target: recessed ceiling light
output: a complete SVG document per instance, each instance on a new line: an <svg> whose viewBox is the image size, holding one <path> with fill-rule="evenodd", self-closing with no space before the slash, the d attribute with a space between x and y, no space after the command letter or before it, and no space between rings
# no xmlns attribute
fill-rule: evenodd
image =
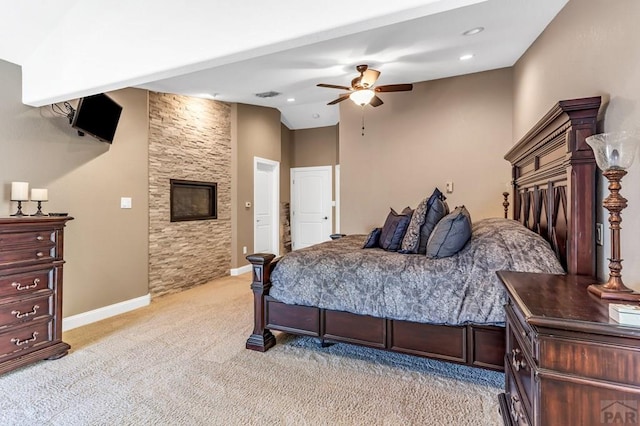
<svg viewBox="0 0 640 426"><path fill-rule="evenodd" d="M320 116L320 114L316 113L315 113L311 116L315 119L318 119Z"/></svg>
<svg viewBox="0 0 640 426"><path fill-rule="evenodd" d="M483 31L484 31L484 27L477 27L473 28L464 32L463 33L464 36L468 36L475 35Z"/></svg>
<svg viewBox="0 0 640 426"><path fill-rule="evenodd" d="M475 56L472 54L466 54L461 56L458 58L462 61L464 61L472 59Z"/></svg>
<svg viewBox="0 0 640 426"><path fill-rule="evenodd" d="M295 100L295 98L289 98L288 97L287 102L294 102Z"/></svg>

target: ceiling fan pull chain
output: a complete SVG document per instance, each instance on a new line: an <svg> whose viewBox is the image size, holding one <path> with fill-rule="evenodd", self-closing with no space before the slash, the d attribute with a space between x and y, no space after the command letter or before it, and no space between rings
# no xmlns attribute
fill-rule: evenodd
<svg viewBox="0 0 640 426"><path fill-rule="evenodd" d="M361 106L362 112L362 136L364 136L365 125L364 120L364 116L365 110L364 105Z"/></svg>

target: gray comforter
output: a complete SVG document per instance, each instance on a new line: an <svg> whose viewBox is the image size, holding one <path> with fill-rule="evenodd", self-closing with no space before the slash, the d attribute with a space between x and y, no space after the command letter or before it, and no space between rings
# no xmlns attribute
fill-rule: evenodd
<svg viewBox="0 0 640 426"><path fill-rule="evenodd" d="M312 306L380 317L426 323L457 325L469 323L484 324L502 324L505 320L504 305L506 298L505 292L494 271L501 270L552 273L565 273L546 241L515 221L504 219L484 219L474 223L471 241L457 254L445 259L430 259L418 254L401 254L380 249L362 249L366 235L352 235L289 253L278 262L271 275L272 287L269 294L284 303Z"/></svg>

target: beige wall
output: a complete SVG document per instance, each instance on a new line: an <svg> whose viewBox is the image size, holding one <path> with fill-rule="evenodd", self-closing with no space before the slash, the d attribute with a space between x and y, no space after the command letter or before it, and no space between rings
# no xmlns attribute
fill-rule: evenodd
<svg viewBox="0 0 640 426"><path fill-rule="evenodd" d="M67 212L76 219L68 223L65 235L65 259L63 316L69 316L148 294L148 207L147 184L147 91L126 88L108 94L124 108L113 144L102 143L88 136L79 137L66 118L54 115L49 107L33 108L21 104L21 78L18 66L0 60L0 178L0 214L7 215L15 210L15 203L9 203L11 181L29 181L31 187L48 188L50 201L43 205L44 212ZM132 197L133 208L129 210L120 209L120 197ZM34 203L26 203L26 212L35 212Z"/></svg>
<svg viewBox="0 0 640 426"><path fill-rule="evenodd" d="M280 199L281 203L286 202L290 202L290 169L292 165L293 136L295 131L290 130L283 124L281 124L281 153L280 176Z"/></svg>
<svg viewBox="0 0 640 426"><path fill-rule="evenodd" d="M501 193L511 173L503 155L558 99L603 95L601 131L640 126L640 55L633 36L640 13L640 2L633 0L572 0L513 68L416 84L413 92L384 94L384 106L365 109L365 137L361 136L361 109L348 102L342 102L338 157L342 167L342 232L366 232L383 221L390 207L414 206L437 185L443 190L445 181L454 180L455 192L449 195L450 206L465 203L474 218L502 215ZM28 180L32 187L48 187L51 200L44 207L45 211L67 211L76 218L67 226L64 304L65 317L148 294L148 130L147 91L126 88L109 94L125 108L113 146L77 136L64 117L54 116L49 108L34 108L22 105L20 67L0 60L0 215L13 213L16 204L9 202L10 181ZM231 264L233 268L246 265L241 247L253 248L253 210L244 208L244 201L253 201L253 155L281 162L281 199L288 199L288 166L307 166L308 153L299 150L295 158L293 132L286 134L277 110L240 104L231 106L232 189L230 214L232 219ZM623 274L628 285L640 291L640 242L633 236L640 227L640 157L622 182L622 194L630 201L623 213L622 254L625 260ZM133 197L133 210L119 210L119 198L125 196ZM607 230L604 249L598 253L602 270L609 252ZM34 211L33 203L27 203L26 210Z"/></svg>
<svg viewBox="0 0 640 426"><path fill-rule="evenodd" d="M231 108L229 104L199 98L160 93L149 92L149 188L150 204L149 227L149 288L153 296L179 291L228 274L231 262ZM170 222L170 179L215 182L217 186L217 219Z"/></svg>
<svg viewBox="0 0 640 426"><path fill-rule="evenodd" d="M341 120L339 132L339 147L341 170L341 231L345 233L365 233L375 226L382 226L390 207L401 209L408 205L413 208L437 186L444 192L446 181L454 181L454 193L447 194L450 207L465 204L469 210L473 219L503 215L502 194L510 177L510 168L503 156L512 144L512 69L501 69L492 71L416 84L412 92L384 94L382 107L365 109L365 135L361 136L362 109L347 101L341 103Z"/></svg>
<svg viewBox="0 0 640 426"><path fill-rule="evenodd" d="M332 166L332 200L335 200L335 190L336 182L335 167L338 163L339 154L339 129L338 125L307 129L301 129L292 131L292 137L290 150L291 154L291 168L322 166ZM332 209L332 226L331 233L334 233L336 228L336 210L334 206ZM286 184L290 186L290 181Z"/></svg>
<svg viewBox="0 0 640 426"><path fill-rule="evenodd" d="M280 255L284 254L290 251L290 213L288 208L290 201L290 174L292 151L292 141L294 132L281 123L281 151L280 174L280 235Z"/></svg>
<svg viewBox="0 0 640 426"><path fill-rule="evenodd" d="M253 236L253 178L254 157L258 157L279 162L281 158L281 129L280 112L275 109L236 103L232 115L235 119L232 135L237 139L231 143L238 153L233 155L237 160L237 176L233 179L237 184L234 189L236 193L235 209L237 213L234 234L236 241L235 249L231 255L232 268L237 268L248 264L242 251L242 247L247 247L248 253L252 253L254 245ZM245 201L251 201L252 208L245 208Z"/></svg>
<svg viewBox="0 0 640 426"><path fill-rule="evenodd" d="M338 163L338 125L309 129L293 130L291 149L291 167L302 167L325 166L329 165L334 166Z"/></svg>
<svg viewBox="0 0 640 426"><path fill-rule="evenodd" d="M640 52L638 48L636 30L640 17L640 3L636 0L571 0L517 63L514 68L514 141L519 138L558 100L600 95L604 98L599 131L612 131L640 127ZM623 211L622 234L623 279L628 286L640 291L640 240L636 237L640 226L640 157L635 162L622 182L622 195L628 199L628 207ZM601 278L609 274L605 258L610 256L608 228L605 232L605 245L598 255ZM606 219L609 215L600 207L599 216ZM601 179L600 195L607 184Z"/></svg>

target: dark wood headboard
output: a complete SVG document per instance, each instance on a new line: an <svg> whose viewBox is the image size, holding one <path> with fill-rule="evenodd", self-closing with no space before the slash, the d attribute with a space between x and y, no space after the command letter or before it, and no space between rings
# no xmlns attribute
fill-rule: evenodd
<svg viewBox="0 0 640 426"><path fill-rule="evenodd" d="M568 273L596 276L596 265L595 222L596 218L596 165L593 152L584 139L596 132L597 116L601 102L600 96L560 101L503 157L512 164L513 204L513 218L544 237L549 242Z"/></svg>

